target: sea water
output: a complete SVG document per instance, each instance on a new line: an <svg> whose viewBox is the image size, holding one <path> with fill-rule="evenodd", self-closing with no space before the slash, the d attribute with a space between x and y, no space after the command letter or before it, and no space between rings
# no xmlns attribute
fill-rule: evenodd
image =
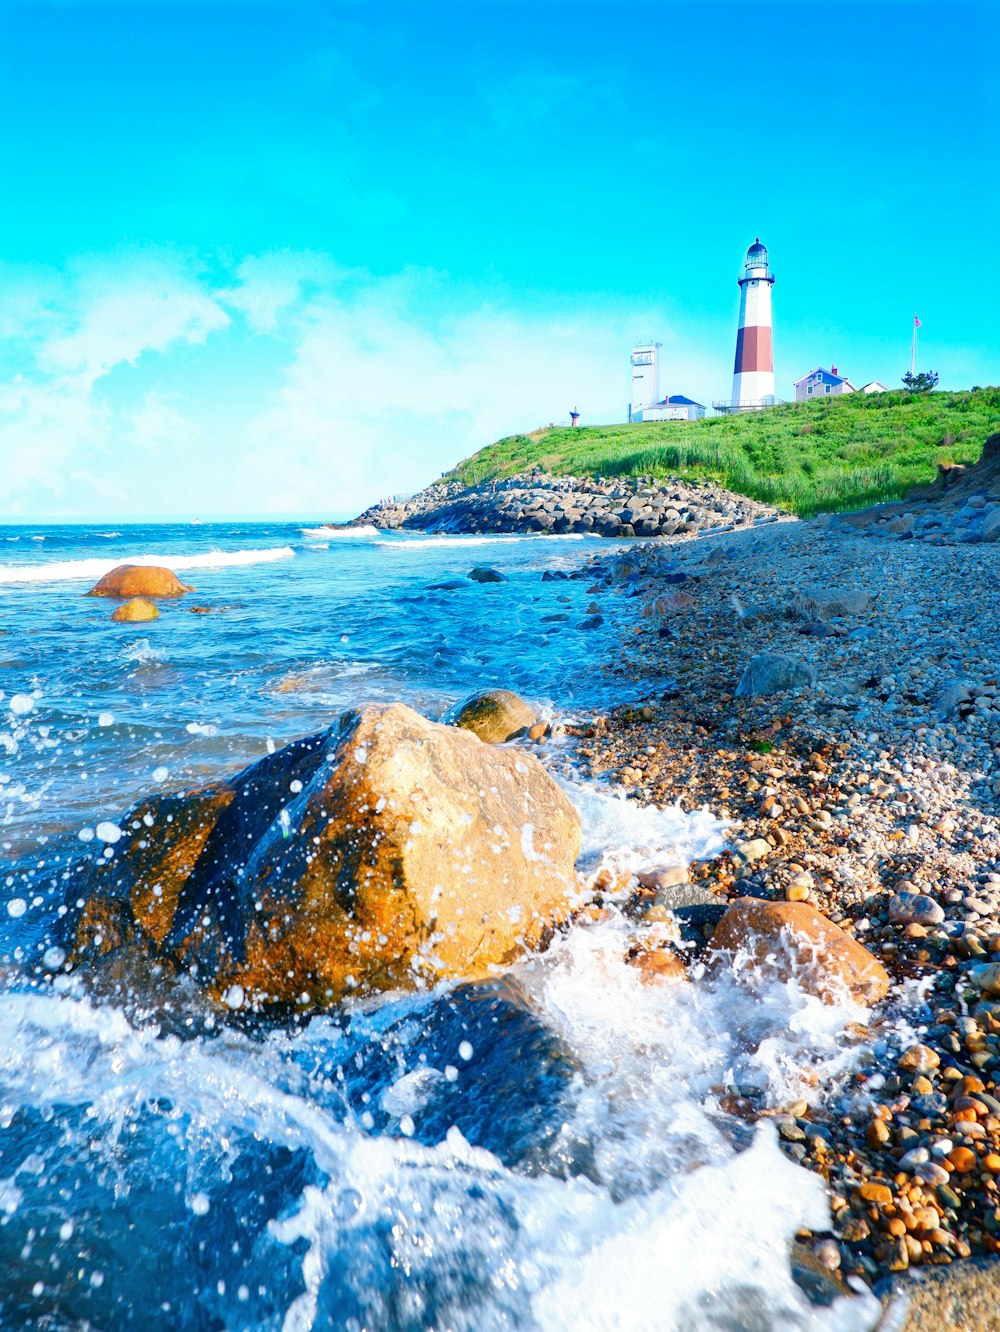
<svg viewBox="0 0 1000 1332"><path fill-rule="evenodd" d="M155 1012L127 999L103 1003L72 977L38 980L55 908L47 889L66 861L109 844L122 812L143 792L182 790L223 776L360 703L400 699L434 717L472 689L499 684L531 696L557 715L581 718L656 685L626 685L606 669L633 623L635 601L604 597L605 625L582 631L590 580L541 579L609 551L603 542L566 538L432 538L268 524L180 526L0 528L0 958L0 1326L57 1329L567 1329L853 1329L873 1326L879 1305L864 1293L813 1306L792 1279L788 1243L801 1225L822 1231L830 1221L822 1182L785 1158L769 1125L750 1130L719 1110L721 1089L752 1083L772 1106L830 1094L853 1066L843 1030L862 1010L824 1004L789 985L697 975L691 985L647 986L624 960L633 927L620 915L573 929L491 988L445 985L430 993L384 996L278 1030L243 1031L177 996ZM641 868L715 855L726 830L709 812L642 808L622 793L566 775L565 744L541 750L582 815L585 863ZM196 589L148 624L112 625L109 602L82 595L109 567L124 562L165 563ZM465 577L475 563L500 568L507 582L479 585Z"/></svg>

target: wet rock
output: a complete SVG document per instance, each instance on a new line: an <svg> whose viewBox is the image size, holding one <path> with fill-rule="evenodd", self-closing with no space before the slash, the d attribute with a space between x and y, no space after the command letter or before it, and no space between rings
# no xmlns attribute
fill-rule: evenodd
<svg viewBox="0 0 1000 1332"><path fill-rule="evenodd" d="M762 653L752 658L745 668L735 691L736 697L752 697L782 692L795 688L810 687L815 683L816 673L812 666L795 658L773 653Z"/></svg>
<svg viewBox="0 0 1000 1332"><path fill-rule="evenodd" d="M191 973L210 997L233 1008L322 1008L351 993L419 987L446 977L480 978L540 943L552 925L564 919L577 882L573 868L580 844L579 818L560 789L533 755L483 744L467 731L430 722L400 704L348 712L330 730L286 746L222 785L196 794L153 799L126 816L114 857L91 862L70 884L68 903L81 896L85 907L69 912L71 960L79 969L120 948L132 949Z"/></svg>
<svg viewBox="0 0 1000 1332"><path fill-rule="evenodd" d="M508 979L459 985L422 1008L418 1025L409 1012L372 1038L366 1018L348 1019L333 1052L345 1069L345 1080L337 1083L337 1098L344 1096L355 1115L371 1114L375 1133L396 1136L403 1116L410 1115L413 1140L429 1146L443 1141L452 1127L457 1127L469 1143L493 1153L508 1166L548 1169L547 1154L563 1127L578 1065L571 1051L546 1024L520 988ZM323 1075L333 1053L321 1042L315 1047L312 1064L300 1057L308 1072Z"/></svg>
<svg viewBox="0 0 1000 1332"><path fill-rule="evenodd" d="M486 743L503 743L524 733L538 721L538 712L532 705L513 692L505 689L490 689L474 694L448 711L442 720L446 723L473 732Z"/></svg>
<svg viewBox="0 0 1000 1332"><path fill-rule="evenodd" d="M159 599L180 597L194 588L184 584L166 567L124 564L114 568L102 577L99 582L85 595L99 597L111 597L125 600L133 598L154 598Z"/></svg>
<svg viewBox="0 0 1000 1332"><path fill-rule="evenodd" d="M481 584L498 583L508 581L507 577L497 569L480 566L475 566L467 575L468 579Z"/></svg>
<svg viewBox="0 0 1000 1332"><path fill-rule="evenodd" d="M629 964L637 969L643 982L650 984L671 983L681 982L687 979L687 971L680 956L668 948L641 948L629 954L626 959Z"/></svg>
<svg viewBox="0 0 1000 1332"><path fill-rule="evenodd" d="M159 611L153 602L143 597L135 597L115 609L111 616L111 620L118 623L129 622L144 622L154 620L159 617Z"/></svg>
<svg viewBox="0 0 1000 1332"><path fill-rule="evenodd" d="M881 963L860 944L809 904L766 901L754 898L743 898L731 903L714 931L709 944L716 954L747 953L756 969L766 967L782 981L794 977L803 988L832 1002L846 992L859 1002L870 1004L882 998L888 992L889 978Z"/></svg>

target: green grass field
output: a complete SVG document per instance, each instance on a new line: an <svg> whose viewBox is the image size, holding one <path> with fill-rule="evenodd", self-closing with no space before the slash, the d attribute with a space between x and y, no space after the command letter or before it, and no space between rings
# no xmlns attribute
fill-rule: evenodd
<svg viewBox="0 0 1000 1332"><path fill-rule="evenodd" d="M539 466L558 474L670 477L713 480L734 491L804 516L826 511L850 510L903 495L911 486L933 480L938 462L969 463L977 460L987 435L1000 430L1000 388L978 388L963 392L856 394L825 401L791 404L740 416L707 418L698 422L670 422L581 427L549 427L503 439L465 460L446 477L472 484Z"/></svg>

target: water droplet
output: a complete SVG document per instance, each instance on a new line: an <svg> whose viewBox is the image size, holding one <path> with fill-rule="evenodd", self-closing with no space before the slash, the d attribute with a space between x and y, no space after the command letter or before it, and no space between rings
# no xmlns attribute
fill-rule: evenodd
<svg viewBox="0 0 1000 1332"><path fill-rule="evenodd" d="M203 1216L207 1214L210 1209L210 1201L207 1195L203 1191L193 1195L190 1201L190 1207L192 1212L198 1216Z"/></svg>
<svg viewBox="0 0 1000 1332"><path fill-rule="evenodd" d="M98 717L98 725L101 727L109 727L114 724L114 715L109 712L101 712Z"/></svg>
<svg viewBox="0 0 1000 1332"><path fill-rule="evenodd" d="M96 826L96 835L99 839L108 844L113 844L120 840L122 836L122 830L114 823L110 821L103 821Z"/></svg>
<svg viewBox="0 0 1000 1332"><path fill-rule="evenodd" d="M18 918L23 916L27 909L27 904L24 898L16 897L9 900L7 904L7 910L9 915L14 918Z"/></svg>
<svg viewBox="0 0 1000 1332"><path fill-rule="evenodd" d="M468 1040L463 1040L459 1045L458 1052L462 1060L467 1062L473 1057L473 1045Z"/></svg>

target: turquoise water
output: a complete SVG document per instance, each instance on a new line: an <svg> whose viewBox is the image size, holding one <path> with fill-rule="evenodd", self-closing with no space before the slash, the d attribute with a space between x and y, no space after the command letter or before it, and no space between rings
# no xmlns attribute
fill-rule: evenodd
<svg viewBox="0 0 1000 1332"><path fill-rule="evenodd" d="M0 530L0 959L0 1327L60 1330L399 1329L838 1329L870 1327L877 1311L867 1297L812 1308L789 1276L788 1239L802 1223L822 1230L828 1216L821 1182L786 1161L767 1129L752 1135L718 1110L718 1089L735 1080L763 1087L776 1105L836 1081L851 1064L842 1026L862 1012L823 1004L786 985L748 991L730 976L665 988L644 986L623 959L634 927L622 916L574 929L493 987L442 986L430 994L385 996L281 1029L240 1031L175 994L154 1013L131 1000L90 995L74 976L40 979L67 861L93 852L94 830L146 790L174 791L230 773L286 741L330 724L344 707L399 698L433 716L474 687L511 686L559 714L587 715L616 697L602 666L633 619L635 601L604 595L605 625L582 632L591 579L541 579L610 550L596 540L342 536L279 524ZM616 793L561 776L583 820L585 863L641 868L717 853L725 831L709 812L643 809ZM147 625L112 625L112 603L82 595L108 566L142 557L169 565L197 589ZM502 569L509 582L477 586L465 574L483 562ZM541 756L554 767L566 750L556 741Z"/></svg>

